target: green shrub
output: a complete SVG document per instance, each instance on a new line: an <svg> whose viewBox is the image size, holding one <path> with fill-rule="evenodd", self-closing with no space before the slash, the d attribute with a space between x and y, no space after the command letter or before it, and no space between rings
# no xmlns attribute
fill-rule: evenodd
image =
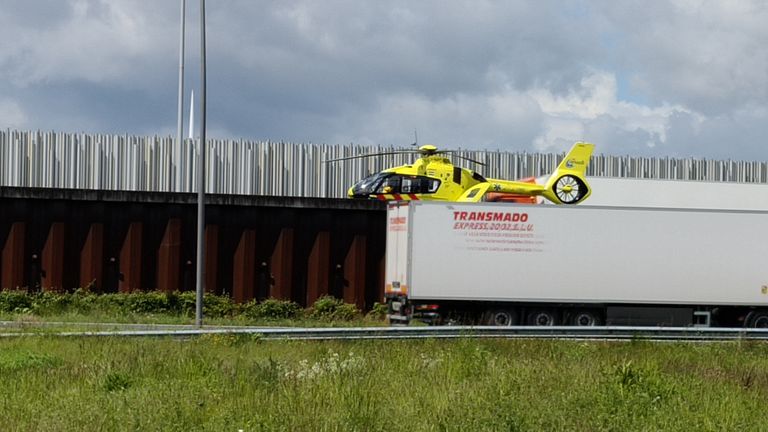
<svg viewBox="0 0 768 432"><path fill-rule="evenodd" d="M42 316L76 312L85 314L94 311L121 314L161 314L193 316L195 312L196 292L145 292L96 294L83 289L79 289L72 292L53 292L29 293L21 291L0 291L0 312L9 313L29 312ZM235 306L229 298L230 297L204 294L204 316L215 318L230 316L235 312Z"/></svg>
<svg viewBox="0 0 768 432"><path fill-rule="evenodd" d="M388 310L387 304L383 303L375 302L372 308L366 316L368 319L375 320L385 320Z"/></svg>
<svg viewBox="0 0 768 432"><path fill-rule="evenodd" d="M168 297L165 293L157 292L137 292L128 296L126 306L129 312L136 313L166 313L171 312Z"/></svg>
<svg viewBox="0 0 768 432"><path fill-rule="evenodd" d="M61 314L69 310L72 300L71 296L65 293L51 292L44 292L32 295L32 305L31 309L34 314L39 315Z"/></svg>
<svg viewBox="0 0 768 432"><path fill-rule="evenodd" d="M96 304L98 296L85 290L79 289L70 294L70 310L81 313L87 313L91 312Z"/></svg>
<svg viewBox="0 0 768 432"><path fill-rule="evenodd" d="M196 291L186 291L184 292L177 293L177 296L175 297L176 305L180 314L188 316L194 316L196 312ZM205 311L205 296L204 298L204 313Z"/></svg>
<svg viewBox="0 0 768 432"><path fill-rule="evenodd" d="M32 306L32 299L25 291L2 291L0 294L0 312L9 313L19 312L20 311L30 309Z"/></svg>
<svg viewBox="0 0 768 432"><path fill-rule="evenodd" d="M302 311L301 306L294 302L286 300L281 300L270 298L258 303L253 301L243 306L243 311L248 317L258 319L268 319L272 320L283 319L293 319L299 317Z"/></svg>
<svg viewBox="0 0 768 432"><path fill-rule="evenodd" d="M211 318L219 318L233 315L235 309L232 300L226 296L219 296L211 294L205 294L203 301L204 316Z"/></svg>
<svg viewBox="0 0 768 432"><path fill-rule="evenodd" d="M331 318L338 307L338 306L342 304L342 301L331 296L322 296L316 300L310 310L310 317L318 319Z"/></svg>
<svg viewBox="0 0 768 432"><path fill-rule="evenodd" d="M345 303L340 305L339 305L333 315L333 320L351 321L360 315L361 311L353 304L349 304Z"/></svg>
<svg viewBox="0 0 768 432"><path fill-rule="evenodd" d="M116 313L123 314L127 313L127 305L132 294L120 293L113 293L109 294L104 294L96 295L94 300L93 307L94 309L99 310L105 313Z"/></svg>
<svg viewBox="0 0 768 432"><path fill-rule="evenodd" d="M21 291L0 291L0 312L9 313L23 312L43 316L73 313L89 314L93 312L122 315L139 314L160 314L193 317L196 309L196 293L192 291L182 292L142 292L97 294L85 289L79 289L72 292L53 292L29 293ZM261 302L252 301L245 304L236 304L227 296L205 294L203 301L203 312L206 318L221 318L242 315L254 319L280 320L295 319L303 316L304 312L300 305L292 301L273 299L268 299ZM320 297L306 313L310 318L328 321L342 320L347 321L358 318L362 313L356 306L330 296ZM379 320L385 315L386 307L377 303L368 316Z"/></svg>
<svg viewBox="0 0 768 432"><path fill-rule="evenodd" d="M208 293L205 293L203 299L203 315L210 318L217 318L230 316L235 312L235 307L230 298L226 296L220 296ZM176 299L178 303L178 313L188 316L194 316L196 312L196 291L185 291L187 292L178 293Z"/></svg>
<svg viewBox="0 0 768 432"><path fill-rule="evenodd" d="M354 319L360 314L360 310L355 305L342 303L342 300L329 296L324 296L317 299L311 309L310 307L309 314L310 318L325 320L341 320L348 321Z"/></svg>
<svg viewBox="0 0 768 432"><path fill-rule="evenodd" d="M259 314L257 310L259 304L256 300L252 300L246 303L241 303L236 306L238 313L239 313L249 318L257 318Z"/></svg>

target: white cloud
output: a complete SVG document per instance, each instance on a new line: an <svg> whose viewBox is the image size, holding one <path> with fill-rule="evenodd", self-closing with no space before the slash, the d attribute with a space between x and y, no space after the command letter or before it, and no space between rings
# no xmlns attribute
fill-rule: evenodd
<svg viewBox="0 0 768 432"><path fill-rule="evenodd" d="M753 102L764 105L768 96L768 43L768 4L760 0L718 1L685 1L663 2L629 1L605 4L599 13L604 14L607 25L617 35L616 54L624 68L632 71L634 87L656 101L683 104L697 111L715 115L721 114Z"/></svg>
<svg viewBox="0 0 768 432"><path fill-rule="evenodd" d="M378 143L398 145L409 143L416 128L422 141L448 147L562 151L577 139L596 142L599 152L652 155L766 157L762 144L768 125L768 4L758 0L723 1L695 0L644 1L582 0L556 4L524 0L363 2L342 0L230 1L208 3L208 124L212 133L235 137L335 143ZM10 1L0 9L0 38L14 43L0 44L0 96L10 119L27 127L142 133L175 131L175 88L178 33L178 2L147 2L143 0ZM187 87L197 87L197 2L188 2Z"/></svg>
<svg viewBox="0 0 768 432"><path fill-rule="evenodd" d="M682 113L687 114L695 126L704 121L705 117L682 106L665 104L653 107L618 100L617 78L611 73L598 71L583 79L580 86L562 95L553 94L550 90L543 88L531 90L530 94L538 102L546 116L546 132L535 139L535 147L540 150L561 150L563 146L575 140L593 141L600 144L600 151L607 153L620 153L637 143L623 143L619 137L624 137L628 134L647 137L643 145L650 149L667 144L671 118Z"/></svg>
<svg viewBox="0 0 768 432"><path fill-rule="evenodd" d="M17 21L7 16L2 19L3 29L0 34L6 40L14 40L0 52L0 66L6 71L5 75L20 87L79 80L108 85L141 86L147 75L158 71L150 69L150 65L167 56L167 66L172 67L176 59L172 55L176 45L172 36L174 28L178 33L178 25L168 14L157 14L165 8L148 3L133 1L73 0L68 3L68 13L44 28L30 29L28 23ZM29 7L35 7L33 2Z"/></svg>
<svg viewBox="0 0 768 432"><path fill-rule="evenodd" d="M401 145L411 142L414 130L418 131L420 143L431 143L443 148L481 148L515 150L527 149L532 138L536 136L541 126L541 113L535 101L524 94L510 90L499 94L480 95L456 94L435 101L419 94L405 93L381 96L377 108L369 112L349 116L354 124L340 125L339 130L354 128L356 124L365 125L365 135L339 134L333 138L335 142L354 142L368 145L375 143ZM372 140L368 137L379 137Z"/></svg>
<svg viewBox="0 0 768 432"><path fill-rule="evenodd" d="M23 129L28 127L28 119L26 114L22 108L15 100L0 99L0 127L4 128L19 129Z"/></svg>

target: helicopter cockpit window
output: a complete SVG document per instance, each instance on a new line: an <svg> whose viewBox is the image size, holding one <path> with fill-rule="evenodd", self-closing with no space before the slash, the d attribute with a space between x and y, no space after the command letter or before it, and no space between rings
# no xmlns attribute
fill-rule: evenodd
<svg viewBox="0 0 768 432"><path fill-rule="evenodd" d="M365 178L354 185L352 191L354 196L361 197L365 197L376 192L382 182L382 180L392 175L389 173L377 173Z"/></svg>
<svg viewBox="0 0 768 432"><path fill-rule="evenodd" d="M419 184L418 179L410 178L403 178L402 183L402 193L418 193L419 191L418 182Z"/></svg>
<svg viewBox="0 0 768 432"><path fill-rule="evenodd" d="M400 176L394 175L389 176L384 178L384 179L374 193L384 194L395 193L399 193L401 180Z"/></svg>
<svg viewBox="0 0 768 432"><path fill-rule="evenodd" d="M427 177L415 176L403 176L401 184L401 193L435 193L439 188L440 184L440 180Z"/></svg>

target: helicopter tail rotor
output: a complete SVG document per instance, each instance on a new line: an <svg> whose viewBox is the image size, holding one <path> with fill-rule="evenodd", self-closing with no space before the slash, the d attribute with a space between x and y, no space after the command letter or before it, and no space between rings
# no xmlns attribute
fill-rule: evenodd
<svg viewBox="0 0 768 432"><path fill-rule="evenodd" d="M591 155L594 149L593 144L579 142L574 145L554 172L547 181L543 195L549 200L558 204L577 204L587 198L591 193L591 189L586 180L586 170L590 160Z"/></svg>

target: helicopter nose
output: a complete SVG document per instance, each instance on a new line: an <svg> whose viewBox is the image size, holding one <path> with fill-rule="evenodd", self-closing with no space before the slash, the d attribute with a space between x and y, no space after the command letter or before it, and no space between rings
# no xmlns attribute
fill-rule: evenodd
<svg viewBox="0 0 768 432"><path fill-rule="evenodd" d="M350 187L347 193L347 197L351 199L367 199L368 195L367 194L359 193L355 193L355 189L354 187Z"/></svg>

